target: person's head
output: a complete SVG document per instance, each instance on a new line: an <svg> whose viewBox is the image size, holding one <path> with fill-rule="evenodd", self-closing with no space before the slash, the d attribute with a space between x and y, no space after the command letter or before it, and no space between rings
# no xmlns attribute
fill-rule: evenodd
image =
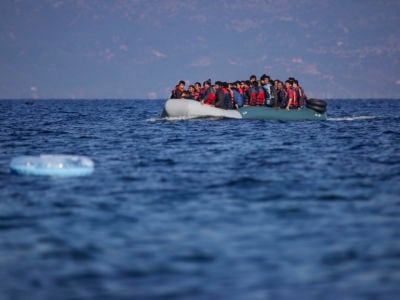
<svg viewBox="0 0 400 300"><path fill-rule="evenodd" d="M297 80L293 80L293 87L297 88L299 85L298 86L298 81Z"/></svg>
<svg viewBox="0 0 400 300"><path fill-rule="evenodd" d="M291 80L286 80L285 84L286 86L286 88L288 88L292 87L293 81Z"/></svg>
<svg viewBox="0 0 400 300"><path fill-rule="evenodd" d="M264 85L265 84L264 80L265 82L265 78L263 74L262 76L261 76L259 81L261 85Z"/></svg>
<svg viewBox="0 0 400 300"><path fill-rule="evenodd" d="M192 93L196 90L195 89L194 85L190 85L188 89L189 92Z"/></svg>
<svg viewBox="0 0 400 300"><path fill-rule="evenodd" d="M253 81L252 84L253 87L257 88L259 85L258 81Z"/></svg>
<svg viewBox="0 0 400 300"><path fill-rule="evenodd" d="M195 90L200 90L201 89L201 85L200 82L196 82L194 86Z"/></svg>
<svg viewBox="0 0 400 300"><path fill-rule="evenodd" d="M214 89L219 89L221 85L220 81L216 81L214 84Z"/></svg>
<svg viewBox="0 0 400 300"><path fill-rule="evenodd" d="M251 75L250 77L250 81L253 82L257 80L257 77L255 75Z"/></svg>
<svg viewBox="0 0 400 300"><path fill-rule="evenodd" d="M182 91L184 91L185 87L185 81L181 80L178 85L178 89Z"/></svg>
<svg viewBox="0 0 400 300"><path fill-rule="evenodd" d="M278 89L282 89L283 87L283 82L278 80L277 81L277 85Z"/></svg>

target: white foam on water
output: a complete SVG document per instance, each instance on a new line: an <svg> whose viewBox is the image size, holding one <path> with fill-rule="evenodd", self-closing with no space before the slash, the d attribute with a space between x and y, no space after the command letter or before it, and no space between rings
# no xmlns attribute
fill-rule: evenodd
<svg viewBox="0 0 400 300"><path fill-rule="evenodd" d="M150 118L145 121L150 122L169 121L173 122L176 121L183 121L187 120L196 121L207 121L214 120L233 119L231 118L226 117L220 116L222 117L204 116L205 117L199 116L180 116L178 117L156 117Z"/></svg>
<svg viewBox="0 0 400 300"><path fill-rule="evenodd" d="M187 117L184 116L180 117L153 117L146 120L147 122L151 122L168 121L177 121L193 119L193 117Z"/></svg>
<svg viewBox="0 0 400 300"><path fill-rule="evenodd" d="M342 117L332 118L328 117L327 121L355 121L368 120L372 120L376 118L375 116L354 116L350 117L351 116L347 117Z"/></svg>

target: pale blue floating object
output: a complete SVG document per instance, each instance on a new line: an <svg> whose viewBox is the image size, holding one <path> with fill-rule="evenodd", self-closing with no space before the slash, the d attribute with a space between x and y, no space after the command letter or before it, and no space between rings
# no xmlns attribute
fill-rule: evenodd
<svg viewBox="0 0 400 300"><path fill-rule="evenodd" d="M14 173L27 175L48 176L66 177L85 176L92 174L94 170L94 162L89 158L84 156L68 155L42 155L38 156L20 156L13 159L10 164L10 170Z"/></svg>

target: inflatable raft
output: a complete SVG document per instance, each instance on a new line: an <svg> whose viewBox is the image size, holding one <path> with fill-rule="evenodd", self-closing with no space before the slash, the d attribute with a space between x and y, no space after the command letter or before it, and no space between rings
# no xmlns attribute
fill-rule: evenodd
<svg viewBox="0 0 400 300"><path fill-rule="evenodd" d="M186 99L168 99L165 104L165 105L162 117L183 118L206 118L211 117L222 118L245 119L261 119L270 120L293 121L305 121L310 120L314 121L325 120L327 119L326 108L326 104L323 100L312 99L308 100L306 107L298 110L294 109L289 110L272 108L263 106L251 106L239 108L238 110L231 110L218 108L198 102L198 101Z"/></svg>

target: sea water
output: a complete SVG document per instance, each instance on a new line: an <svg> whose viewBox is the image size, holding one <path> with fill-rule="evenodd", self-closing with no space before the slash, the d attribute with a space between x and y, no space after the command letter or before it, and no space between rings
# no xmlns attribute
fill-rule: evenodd
<svg viewBox="0 0 400 300"><path fill-rule="evenodd" d="M306 122L287 122L256 120L167 120L159 117L165 101L114 100L36 100L32 103L21 100L0 100L0 299L398 299L400 290L400 100L328 100L328 121ZM13 156L59 154L84 155L94 159L96 169L91 176L76 178L23 176L10 173L9 166Z"/></svg>

